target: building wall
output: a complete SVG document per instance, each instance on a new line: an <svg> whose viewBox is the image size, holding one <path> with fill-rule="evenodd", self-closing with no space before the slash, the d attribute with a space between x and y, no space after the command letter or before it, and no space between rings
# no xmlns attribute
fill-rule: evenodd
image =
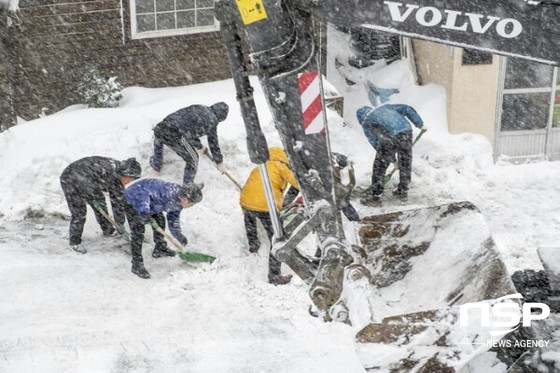
<svg viewBox="0 0 560 373"><path fill-rule="evenodd" d="M440 44L414 39L412 42L419 83L420 85L431 83L437 84L443 86L446 92L447 104L447 118L448 124L451 123L450 114L452 110L451 105L453 101L453 63L454 59L453 54L453 48Z"/></svg>
<svg viewBox="0 0 560 373"><path fill-rule="evenodd" d="M49 108L47 113L53 113L69 105L80 103L76 94L76 85L90 68L97 68L103 76L117 76L122 86L164 87L185 85L230 78L229 64L219 32L141 39L132 39L130 27L130 0L19 0L22 28L18 31L16 41L18 70L15 79L15 105L18 115L28 120L36 118L43 107Z"/></svg>
<svg viewBox="0 0 560 373"><path fill-rule="evenodd" d="M10 71L8 70L10 66L8 62L10 58L10 53L11 47L10 40L11 29L7 28L8 13L4 8L0 6L0 30L3 30L0 34L0 132L9 127L13 126L16 122L15 113L13 107L9 82L9 77Z"/></svg>
<svg viewBox="0 0 560 373"><path fill-rule="evenodd" d="M462 65L462 48L455 48L453 67L453 79L452 96L454 99L451 104L451 110L449 114L449 128L451 133L472 132L484 135L493 143L495 138L496 108L498 90L499 76L499 56L493 55L492 64L476 65Z"/></svg>
<svg viewBox="0 0 560 373"><path fill-rule="evenodd" d="M443 86L446 92L447 100L447 113L448 125L450 133L472 132L484 135L493 143L495 135L496 107L499 79L499 68L500 60L498 56L493 56L492 64L480 65L462 65L462 57L463 49L425 41L415 40L413 44L414 52L417 65L420 84L435 83Z"/></svg>

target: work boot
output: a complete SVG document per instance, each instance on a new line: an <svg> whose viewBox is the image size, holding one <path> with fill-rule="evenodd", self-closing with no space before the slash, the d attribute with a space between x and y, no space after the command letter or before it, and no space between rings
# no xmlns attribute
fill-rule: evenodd
<svg viewBox="0 0 560 373"><path fill-rule="evenodd" d="M81 244L76 244L78 245L70 245L70 249L75 252L82 254L83 254L87 253L87 249Z"/></svg>
<svg viewBox="0 0 560 373"><path fill-rule="evenodd" d="M407 202L408 198L408 193L404 191L398 189L392 192L393 196L394 196L402 202Z"/></svg>
<svg viewBox="0 0 560 373"><path fill-rule="evenodd" d="M367 206L376 207L381 207L382 205L382 201L381 196L370 195L366 197L361 199L360 198L360 203Z"/></svg>
<svg viewBox="0 0 560 373"><path fill-rule="evenodd" d="M139 277L144 279L148 279L151 277L149 273L145 268L143 264L143 262L133 261L132 262L132 266L131 271Z"/></svg>
<svg viewBox="0 0 560 373"><path fill-rule="evenodd" d="M176 252L172 250L165 246L161 247L156 246L153 251L152 253L152 257L156 258L167 257L172 257L176 255Z"/></svg>
<svg viewBox="0 0 560 373"><path fill-rule="evenodd" d="M275 286L288 284L291 280L292 279L292 275L288 275L284 276L280 275L274 275L276 276L269 277L269 283L275 285Z"/></svg>
<svg viewBox="0 0 560 373"><path fill-rule="evenodd" d="M118 234L116 230L112 227L103 232L103 237L107 238L116 237Z"/></svg>
<svg viewBox="0 0 560 373"><path fill-rule="evenodd" d="M248 249L250 253L257 253L260 247L260 245L253 245L249 246L249 249Z"/></svg>

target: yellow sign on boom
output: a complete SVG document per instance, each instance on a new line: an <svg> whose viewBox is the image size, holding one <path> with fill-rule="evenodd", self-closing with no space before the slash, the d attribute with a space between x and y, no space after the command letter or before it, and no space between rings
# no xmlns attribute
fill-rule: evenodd
<svg viewBox="0 0 560 373"><path fill-rule="evenodd" d="M262 0L237 0L237 4L243 23L246 25L268 18L265 9Z"/></svg>

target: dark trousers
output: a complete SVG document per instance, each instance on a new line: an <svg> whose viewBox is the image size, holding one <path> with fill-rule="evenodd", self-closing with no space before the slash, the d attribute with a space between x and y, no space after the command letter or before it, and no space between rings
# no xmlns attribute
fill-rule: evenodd
<svg viewBox="0 0 560 373"><path fill-rule="evenodd" d="M300 191L296 188L290 185L290 186L284 196L283 202L282 206L284 207L294 202Z"/></svg>
<svg viewBox="0 0 560 373"><path fill-rule="evenodd" d="M398 192L406 194L411 180L412 150L412 131L407 131L396 135L395 139L381 141L380 148L376 155L373 165L372 176L372 195L377 196L382 195L384 190L384 178L388 167L394 158L396 152L398 161L399 173L399 179Z"/></svg>
<svg viewBox="0 0 560 373"><path fill-rule="evenodd" d="M167 134L161 136L155 132L154 144L153 145L154 151L150 161L151 166L156 170L159 171L163 163L163 144L170 148L185 161L185 165L183 179L184 184L193 182L196 176L199 160L199 156L195 148L183 137L179 135L177 136L171 136Z"/></svg>
<svg viewBox="0 0 560 373"><path fill-rule="evenodd" d="M82 236L87 214L87 205L89 204L93 210L97 221L101 228L104 235L109 235L114 232L114 228L110 222L95 208L94 203L107 214L108 212L105 197L101 190L92 190L85 192L74 187L72 182L61 179L61 186L71 214L71 218L69 230L69 241L70 245L79 245L82 241Z"/></svg>
<svg viewBox="0 0 560 373"><path fill-rule="evenodd" d="M349 193L341 204L341 210L345 216L346 216L349 221L360 221L360 218L358 213L355 209L351 204L350 199L350 193Z"/></svg>
<svg viewBox="0 0 560 373"><path fill-rule="evenodd" d="M166 226L166 219L163 213L158 213L147 218L138 214L134 208L130 205L126 203L126 214L129 224L131 232L131 246L132 262L143 262L142 248L145 232L145 225L150 223L150 219L153 219L157 222L158 226L164 230ZM162 249L167 247L166 238L153 227L153 236L155 244L155 249Z"/></svg>
<svg viewBox="0 0 560 373"><path fill-rule="evenodd" d="M272 238L274 234L272 223L268 212L260 212L244 209L243 208L244 216L244 222L249 246L258 247L260 246L260 242L258 238L257 227L257 218L261 222L266 232L270 242L270 251L272 248ZM269 280L272 278L281 274L281 262L279 261L270 253L269 258L269 275L268 273Z"/></svg>

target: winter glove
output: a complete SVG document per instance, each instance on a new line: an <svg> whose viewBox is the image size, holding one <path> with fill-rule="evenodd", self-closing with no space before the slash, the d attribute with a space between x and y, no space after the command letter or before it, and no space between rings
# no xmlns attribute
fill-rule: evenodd
<svg viewBox="0 0 560 373"><path fill-rule="evenodd" d="M421 130L423 132L425 132L429 129L425 126L423 126Z"/></svg>
<svg viewBox="0 0 560 373"><path fill-rule="evenodd" d="M188 240L187 239L184 235L181 234L175 237L181 244L181 245L186 246L188 244Z"/></svg>
<svg viewBox="0 0 560 373"><path fill-rule="evenodd" d="M120 224L117 224L115 228L116 228L116 230L119 235L123 235L126 234L126 230L124 226Z"/></svg>
<svg viewBox="0 0 560 373"><path fill-rule="evenodd" d="M220 163L216 164L216 167L219 172L223 174L227 172L226 171L224 164L223 166L223 163Z"/></svg>
<svg viewBox="0 0 560 373"><path fill-rule="evenodd" d="M145 215L139 214L138 217L138 221L143 224L146 225L146 224L150 224L152 223L151 221L152 217L149 215Z"/></svg>
<svg viewBox="0 0 560 373"><path fill-rule="evenodd" d="M208 148L203 146L201 149L197 149L198 154L201 156L202 156L208 153Z"/></svg>

